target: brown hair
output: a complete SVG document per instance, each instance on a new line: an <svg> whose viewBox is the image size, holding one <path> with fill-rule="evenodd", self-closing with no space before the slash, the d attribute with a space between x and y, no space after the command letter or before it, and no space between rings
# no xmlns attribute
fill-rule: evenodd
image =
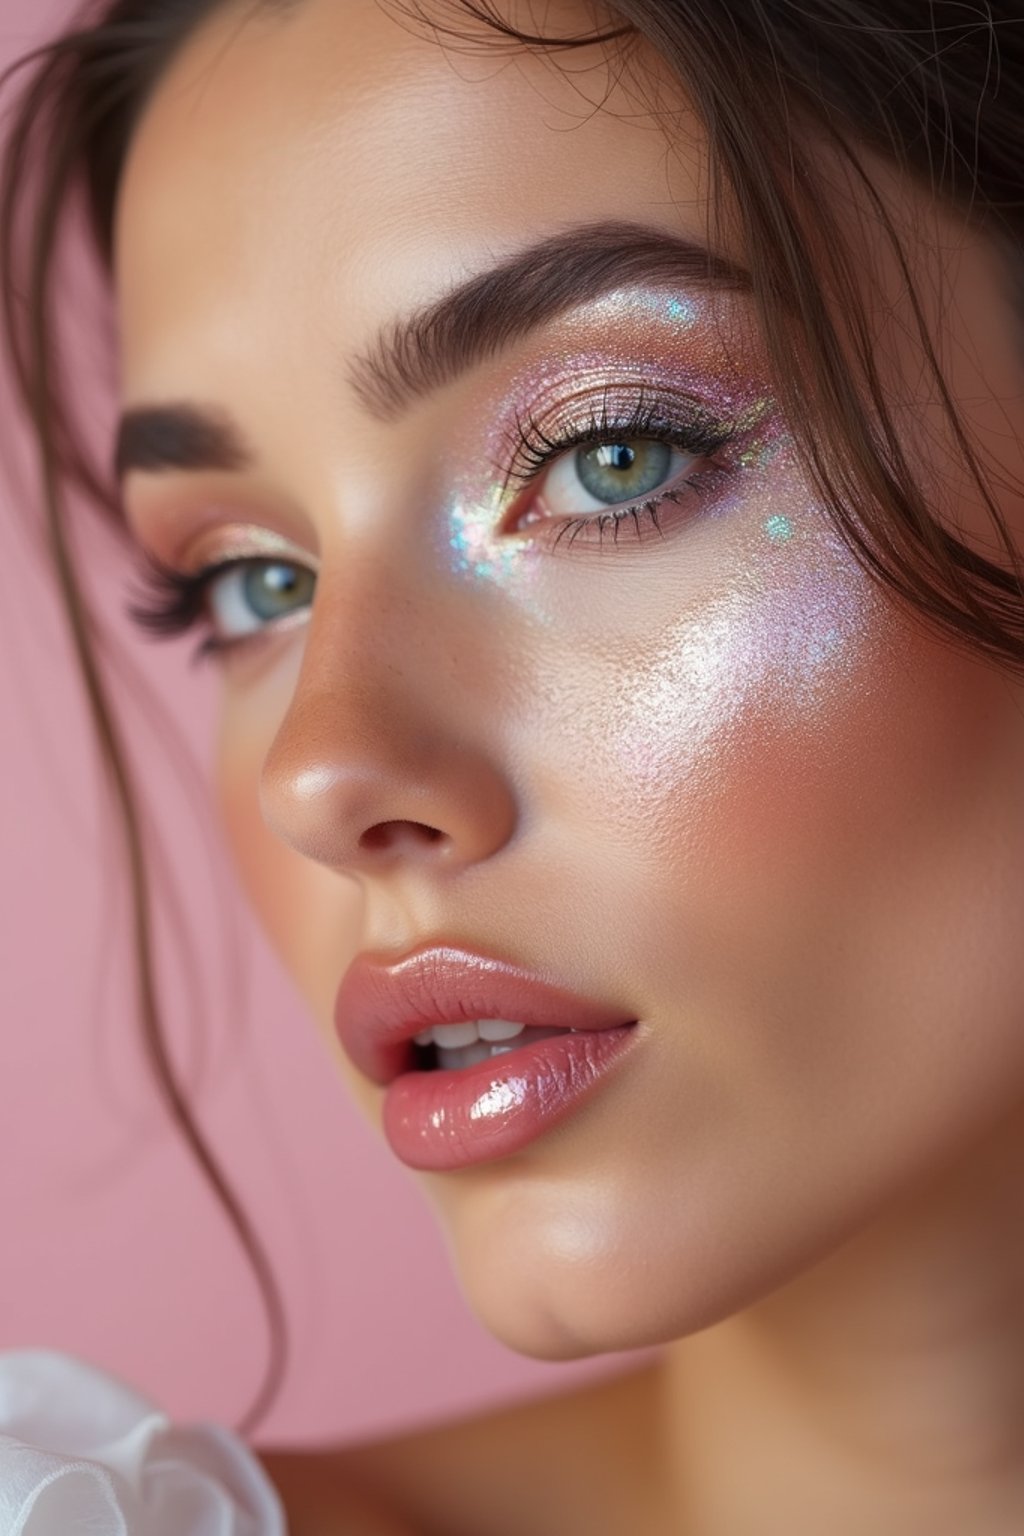
<svg viewBox="0 0 1024 1536"><path fill-rule="evenodd" d="M709 209L717 246L728 198L751 271L763 334L804 461L838 530L861 563L947 638L1014 670L1024 668L1024 590L1019 553L949 394L890 214L864 166L863 149L881 156L992 235L1018 299L1024 295L1024 19L1008 0L969 6L955 0L616 0L601 12L611 23L570 38L541 37L510 24L498 0L380 0L445 39L553 51L600 43L625 63L637 40L647 40L675 72L707 129L710 153ZM0 175L0 305L9 366L35 438L48 544L130 858L140 1013L151 1060L172 1115L198 1158L251 1258L268 1310L272 1345L262 1386L238 1430L247 1431L263 1417L281 1382L285 1332L282 1304L264 1250L192 1117L168 1057L153 978L151 901L138 806L95 640L99 628L80 587L69 550L66 492L75 490L113 526L122 524L117 490L90 457L58 376L56 255L70 204L82 194L96 251L109 272L115 198L127 145L146 98L177 47L220 0L101 0L85 6L75 27L23 59L2 77L30 68L9 128ZM840 237L803 135L835 150L863 190L901 268L924 350L955 444L987 507L1008 562L994 564L951 535L934 516L904 454L879 378L851 252ZM285 10L297 0L248 0L254 10Z"/></svg>

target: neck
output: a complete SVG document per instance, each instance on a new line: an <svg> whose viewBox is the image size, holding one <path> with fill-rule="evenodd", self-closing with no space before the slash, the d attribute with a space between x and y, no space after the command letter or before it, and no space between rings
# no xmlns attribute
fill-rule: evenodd
<svg viewBox="0 0 1024 1536"><path fill-rule="evenodd" d="M691 1536L858 1536L865 1530L928 1530L931 1536L998 1536L1024 1527L1024 1118L1023 1114L937 1180L904 1196L882 1218L801 1276L743 1313L670 1346L664 1379L671 1482L682 1528Z"/></svg>

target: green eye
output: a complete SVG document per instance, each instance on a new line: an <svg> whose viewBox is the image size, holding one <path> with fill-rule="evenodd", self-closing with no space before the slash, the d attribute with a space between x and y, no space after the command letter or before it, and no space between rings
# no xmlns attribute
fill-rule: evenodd
<svg viewBox="0 0 1024 1536"><path fill-rule="evenodd" d="M221 640L228 641L255 632L277 621L305 612L311 607L316 585L316 573L298 562L253 558L228 563L221 569L208 572L204 582L206 602L214 632Z"/></svg>
<svg viewBox="0 0 1024 1536"><path fill-rule="evenodd" d="M644 496L661 486L668 476L673 457L672 449L665 443L651 439L635 439L578 449L575 456L575 471L581 485L595 499L608 505L614 505Z"/></svg>
<svg viewBox="0 0 1024 1536"><path fill-rule="evenodd" d="M287 563L255 562L243 570L241 583L243 600L254 615L263 620L269 621L291 612L298 606L307 605L311 602L315 580L313 573L306 568Z"/></svg>

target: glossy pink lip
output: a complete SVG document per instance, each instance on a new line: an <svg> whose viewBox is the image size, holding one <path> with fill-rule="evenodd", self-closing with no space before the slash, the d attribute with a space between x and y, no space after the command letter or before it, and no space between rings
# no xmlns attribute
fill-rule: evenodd
<svg viewBox="0 0 1024 1536"><path fill-rule="evenodd" d="M632 1016L579 997L506 962L455 948L431 947L413 953L391 964L360 955L342 978L335 1005L335 1022L340 1041L356 1067L375 1083L384 1087L413 1065L412 1036L431 1025L500 1017L530 1026L582 1030L602 1030L633 1022Z"/></svg>
<svg viewBox="0 0 1024 1536"><path fill-rule="evenodd" d="M622 1012L582 998L508 963L454 948L431 947L390 963L361 955L344 976L336 1001L335 1020L341 1043L357 1068L374 1083L387 1088L383 1109L384 1132L396 1156L415 1169L449 1170L515 1153L582 1104L640 1033ZM485 1018L510 1019L534 1028L555 1028L579 1032L524 1042L508 1053L460 1070L415 1071L414 1034L430 1026Z"/></svg>

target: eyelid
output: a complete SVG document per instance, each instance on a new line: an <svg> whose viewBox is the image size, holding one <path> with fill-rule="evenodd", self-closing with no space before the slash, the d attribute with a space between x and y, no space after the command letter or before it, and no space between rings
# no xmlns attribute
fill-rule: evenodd
<svg viewBox="0 0 1024 1536"><path fill-rule="evenodd" d="M556 456L580 444L614 440L623 435L675 442L683 430L691 440L708 452L718 451L745 426L734 411L727 416L714 410L698 393L641 381L618 383L597 390L581 391L538 412L528 408L515 414L514 424L505 434L502 494L506 494L514 480L525 486L532 484Z"/></svg>
<svg viewBox="0 0 1024 1536"><path fill-rule="evenodd" d="M599 415L594 396L575 396L569 411L564 403L548 414L558 418L546 426L531 415L517 416L514 429L509 435L509 460L505 467L502 497L508 497L513 480L521 483L506 506L501 522L506 531L521 533L528 524L517 527L527 501L531 504L541 493L551 471L579 445L633 439L658 440L687 455L711 459L722 451L751 424L749 419L738 421L734 413L728 420L714 414L702 400L688 393L668 403L664 394L640 383L621 399L618 407L609 409L607 391L601 392ZM639 497L633 501L647 504L651 497ZM585 418L576 408L590 412Z"/></svg>
<svg viewBox="0 0 1024 1536"><path fill-rule="evenodd" d="M247 559L277 559L306 566L315 572L319 571L319 561L309 550L260 524L233 523L207 529L196 540L185 546L178 562L182 575L193 576L212 566Z"/></svg>

